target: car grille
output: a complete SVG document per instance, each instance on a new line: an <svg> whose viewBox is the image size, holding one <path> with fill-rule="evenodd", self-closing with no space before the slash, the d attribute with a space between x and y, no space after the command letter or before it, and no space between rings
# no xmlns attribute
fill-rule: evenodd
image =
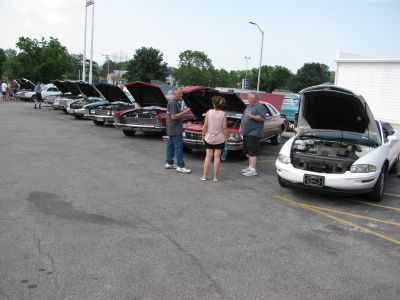
<svg viewBox="0 0 400 300"><path fill-rule="evenodd" d="M59 105L59 106L64 107L68 106L67 105L67 101L69 100L60 100L58 101Z"/></svg>
<svg viewBox="0 0 400 300"><path fill-rule="evenodd" d="M95 114L98 115L109 115L109 110L105 109L95 109Z"/></svg>
<svg viewBox="0 0 400 300"><path fill-rule="evenodd" d="M84 104L78 103L74 103L70 105L70 108L73 109L79 109L83 108Z"/></svg>
<svg viewBox="0 0 400 300"><path fill-rule="evenodd" d="M140 125L147 126L162 126L161 119L151 118L142 118L128 117L124 117L122 121L126 124Z"/></svg>
<svg viewBox="0 0 400 300"><path fill-rule="evenodd" d="M202 134L198 132L187 132L186 130L185 134L185 138L188 139L193 140L197 140L201 141L202 139Z"/></svg>

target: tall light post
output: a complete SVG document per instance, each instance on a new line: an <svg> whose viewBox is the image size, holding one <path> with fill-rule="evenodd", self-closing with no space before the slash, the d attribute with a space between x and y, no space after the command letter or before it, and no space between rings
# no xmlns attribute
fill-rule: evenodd
<svg viewBox="0 0 400 300"><path fill-rule="evenodd" d="M260 81L261 69L262 59L263 47L264 31L260 28L258 24L254 22L249 22L250 24L255 25L257 26L260 31L262 35L261 44L260 61L259 66L258 79L257 88L257 92L259 92Z"/></svg>
<svg viewBox="0 0 400 300"><path fill-rule="evenodd" d="M85 19L84 36L84 49L83 53L82 70L82 80L85 81L86 81L86 39L87 33L86 35L87 29L87 8L90 4L87 3L90 1L86 1L85 8Z"/></svg>
<svg viewBox="0 0 400 300"><path fill-rule="evenodd" d="M92 5L92 24L91 41L91 48L90 59L89 76L89 83L92 84L93 82L93 49L94 31L94 0L87 0L87 4L89 2L90 4L88 5Z"/></svg>
<svg viewBox="0 0 400 300"><path fill-rule="evenodd" d="M252 57L249 57L245 56L246 64L245 79L246 80L247 80L247 76L248 62L251 58Z"/></svg>
<svg viewBox="0 0 400 300"><path fill-rule="evenodd" d="M110 73L110 62L109 55L107 54L100 54L106 58L108 71L107 72L107 82L108 80L108 76Z"/></svg>

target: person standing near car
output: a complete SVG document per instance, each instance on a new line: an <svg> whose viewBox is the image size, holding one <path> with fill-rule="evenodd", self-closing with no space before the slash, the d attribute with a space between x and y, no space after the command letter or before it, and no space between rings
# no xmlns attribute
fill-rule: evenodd
<svg viewBox="0 0 400 300"><path fill-rule="evenodd" d="M35 109L37 109L37 105L38 103L38 108L41 109L42 97L41 93L42 91L40 83L38 82L35 87L34 90L36 97L34 108Z"/></svg>
<svg viewBox="0 0 400 300"><path fill-rule="evenodd" d="M17 81L14 79L12 82L12 88L13 98L16 102L17 100L17 93L19 89L19 85Z"/></svg>
<svg viewBox="0 0 400 300"><path fill-rule="evenodd" d="M219 171L221 156L222 151L227 141L227 115L222 109L225 104L225 99L220 96L213 96L212 101L214 108L209 110L206 115L202 133L202 140L206 147L206 155L204 163L202 180L204 181L208 179L207 178L212 159L214 158L213 182L219 181Z"/></svg>
<svg viewBox="0 0 400 300"><path fill-rule="evenodd" d="M259 103L259 97L257 93L250 93L248 99L249 103L244 112L242 116L240 128L240 132L243 137L244 151L245 155L249 158L249 166L242 170L243 176L257 176L256 166L257 158L260 148L260 142L264 135L264 122L266 118L266 111L265 106Z"/></svg>
<svg viewBox="0 0 400 300"><path fill-rule="evenodd" d="M4 81L1 85L2 97L2 101L6 101L7 97L7 85Z"/></svg>
<svg viewBox="0 0 400 300"><path fill-rule="evenodd" d="M166 127L168 138L166 149L166 162L165 169L176 169L177 172L184 173L189 173L192 171L190 169L185 167L185 164L183 158L183 146L182 142L183 138L182 131L182 121L185 116L191 112L189 107L182 111L180 107L179 102L182 98L183 92L181 88L176 88L172 93L173 99L168 100L167 110ZM177 161L177 167L174 163L174 155Z"/></svg>

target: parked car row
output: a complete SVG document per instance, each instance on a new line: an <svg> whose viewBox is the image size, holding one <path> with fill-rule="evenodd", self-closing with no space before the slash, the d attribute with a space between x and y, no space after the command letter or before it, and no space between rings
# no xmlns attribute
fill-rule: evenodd
<svg viewBox="0 0 400 300"><path fill-rule="evenodd" d="M399 161L400 143L397 131L389 124L375 119L363 97L343 88L330 85L321 85L305 89L298 95L291 96L290 101L300 108L297 113L293 113L297 120L296 134L286 142L280 150L276 164L279 184L283 187L292 187L324 192L343 194L356 194L365 193L373 200L380 201L383 196L386 174L390 171L395 172ZM67 113L75 117L92 120L95 125L100 126L109 123L120 129L127 136L133 136L138 133L157 133L163 136L164 141L168 139L166 135L167 99L161 89L157 86L142 82L132 82L125 85L123 89L112 84L98 84L94 86L84 82L53 81L55 85L63 94L56 97L53 104L54 108L62 108ZM195 149L205 149L201 136L206 112L213 107L211 99L215 94L224 97L226 101L224 109L228 118L228 139L227 146L232 152L243 149L243 142L239 131L242 116L247 104L236 93L222 92L208 87L188 86L183 88L181 108L189 107L192 113L183 122L183 139L184 151L189 152ZM264 140L276 145L281 142L281 134L290 126L286 116L269 103L261 102L265 107L268 116L264 122Z"/></svg>

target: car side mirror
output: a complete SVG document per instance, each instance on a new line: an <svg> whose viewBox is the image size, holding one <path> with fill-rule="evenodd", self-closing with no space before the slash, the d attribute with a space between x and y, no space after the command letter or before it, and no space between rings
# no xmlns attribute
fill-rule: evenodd
<svg viewBox="0 0 400 300"><path fill-rule="evenodd" d="M282 113L279 115L284 118L286 118L286 115Z"/></svg>
<svg viewBox="0 0 400 300"><path fill-rule="evenodd" d="M294 118L294 127L297 127L299 114L297 113L299 112L295 113Z"/></svg>

